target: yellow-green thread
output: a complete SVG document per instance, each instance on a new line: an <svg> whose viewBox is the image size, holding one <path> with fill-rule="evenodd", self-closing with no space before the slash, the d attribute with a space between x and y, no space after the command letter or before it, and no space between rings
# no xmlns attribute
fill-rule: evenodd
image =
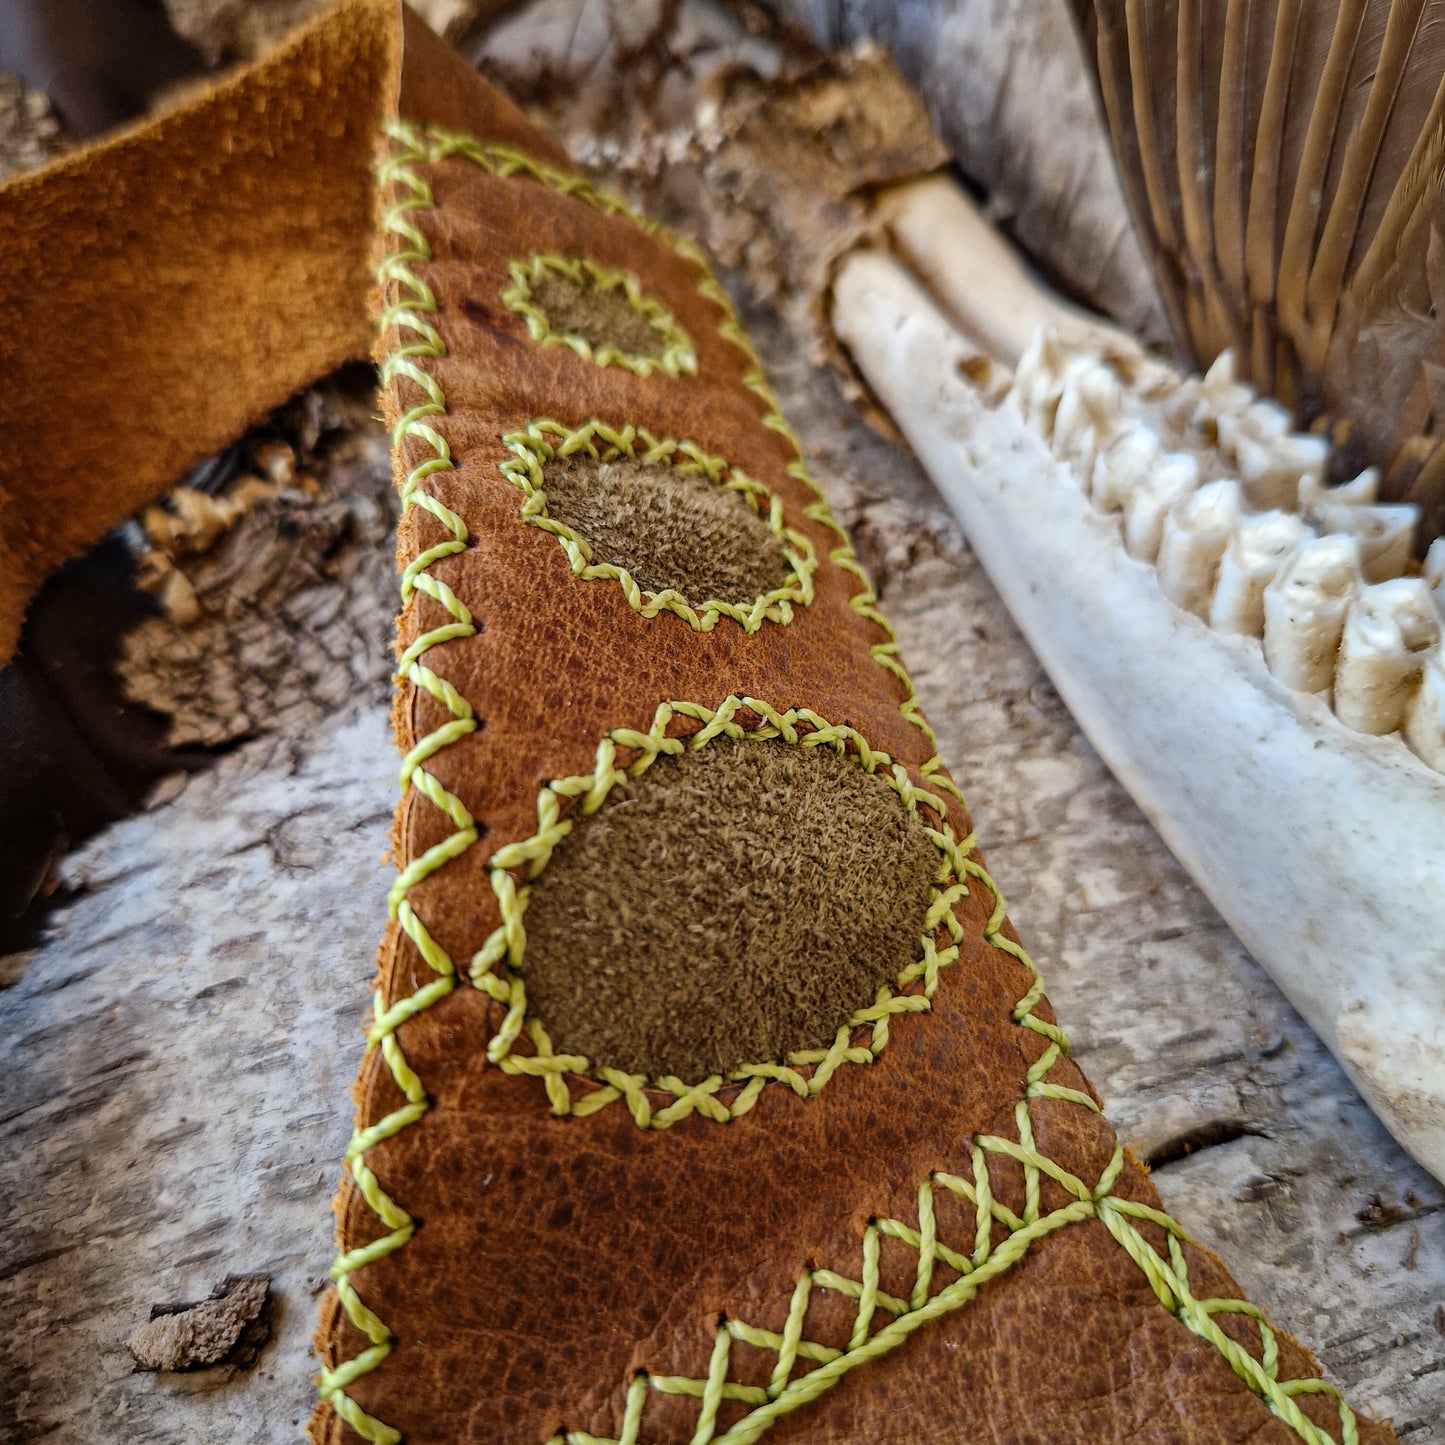
<svg viewBox="0 0 1445 1445"><path fill-rule="evenodd" d="M781 1416L820 1396L848 1371L885 1354L930 1320L960 1308L1026 1253L1036 1240L1080 1219L1098 1218L1142 1270L1162 1305L1220 1352L1232 1369L1306 1445L1331 1445L1331 1437L1310 1422L1294 1401L1302 1394L1325 1394L1337 1399L1342 1445L1359 1445L1355 1417L1337 1388L1319 1379L1278 1380L1278 1345L1260 1310L1241 1300L1197 1300L1190 1291L1180 1226L1161 1212L1110 1194L1124 1162L1119 1146L1093 1191L1035 1148L1028 1100L1050 1098L1093 1109L1088 1095L1046 1080L1069 1048L1066 1032L1032 1013L1043 995L1043 982L1025 950L1002 934L1006 903L984 866L972 858L973 836L954 846L963 876L978 880L996 900L984 938L1025 966L1033 982L1013 1010L1014 1021L1044 1037L1047 1046L1025 1077L1025 1096L1015 1109L1019 1140L977 1135L971 1142L972 1180L937 1171L920 1186L919 1224L875 1220L862 1237L860 1281L818 1268L799 1279L782 1335L729 1319L721 1320L706 1379L636 1374L628 1386L620 1436L613 1439L566 1431L552 1445L638 1445L645 1409L654 1392L695 1397L702 1403L692 1445L751 1445ZM454 620L419 637L399 660L402 673L446 706L453 718L420 742L403 762L403 786L413 785L456 824L456 834L408 867L391 896L393 914L438 977L387 1011L378 995L369 1042L378 1046L407 1103L353 1137L345 1159L363 1197L389 1232L337 1258L331 1273L348 1319L373 1343L356 1357L320 1374L321 1395L358 1435L376 1445L398 1445L402 1433L367 1413L345 1393L348 1385L378 1367L391 1351L394 1336L351 1286L351 1272L402 1247L416 1222L384 1192L363 1157L370 1148L421 1118L430 1104L423 1086L403 1055L395 1030L455 987L455 968L405 898L412 884L476 842L470 813L420 764L478 725L470 708L450 684L419 662L432 645L475 632L465 605L425 570L435 560L467 548L467 528L456 514L418 487L427 475L452 468L447 443L425 419L446 412L442 389L414 358L442 356L445 346L425 315L436 310L433 293L412 268L431 256L409 213L433 205L430 188L409 166L457 154L502 177L520 173L663 237L702 268L700 287L725 313L720 332L750 358L745 383L765 402L764 424L786 437L796 454L787 472L808 485L818 499L805 512L840 538L829 557L861 582L851 606L885 634L870 654L906 689L900 712L928 738L934 753L919 771L932 785L964 801L942 770L934 734L923 717L894 636L849 542L804 464L798 440L782 417L755 352L698 247L644 219L585 180L467 137L397 123L386 132L402 148L379 168L378 180L409 192L384 217L383 231L403 244L381 264L380 279L398 286L407 298L383 312L382 330L410 331L418 340L396 347L382 366L383 384L404 376L427 398L398 418L394 437L420 436L434 453L406 476L403 504L424 506L451 532L451 538L423 552L402 572L403 597L421 589L448 610ZM838 1291L859 1306L846 1351L805 1340L804 1319L813 1287ZM974 1242L968 1255L936 1239L931 1196L935 1185L970 1200L977 1210ZM908 1301L886 1294L879 1286L879 1245L885 1233L919 1252L919 1269ZM491 862L504 920L496 963L524 944L517 890L500 851ZM779 1355L768 1387L734 1385L725 1378L733 1341ZM1022 1216L995 1200L986 1162L991 1154L1006 1154L1024 1167L1025 1204ZM1257 1360L1222 1331L1213 1318L1227 1312L1251 1318L1260 1328L1261 1358ZM1075 1196L1072 1203L1040 1216L1041 1178L1047 1174ZM718 1436L717 1411L725 1399L753 1405L749 1414ZM1168 1237L1169 1260L1163 1259L1133 1223L1134 1218L1158 1226ZM963 1277L933 1294L928 1293L937 1259ZM562 822L539 814L539 839L554 847ZM600 756L583 804L610 787ZM623 733L603 744L642 748L650 735ZM510 999L502 1030L523 1028L523 1011ZM685 1090L675 1105L708 1112L696 1090ZM761 1076L743 1086L753 1097L769 1080ZM870 1334L879 1310L894 1318ZM995 1223L1007 1232L1001 1245L991 1243ZM817 1366L791 1379L799 1360ZM560 1077L544 1070L550 1094Z"/></svg>
<svg viewBox="0 0 1445 1445"><path fill-rule="evenodd" d="M617 728L599 743L594 772L553 781L538 794L536 834L495 852L488 863L502 921L472 960L470 979L506 1009L503 1023L488 1045L488 1059L507 1072L541 1077L556 1115L587 1116L622 1098L639 1127L665 1129L694 1113L723 1124L748 1113L769 1081L786 1084L802 1099L813 1097L847 1064L871 1064L887 1045L890 1019L930 1009L941 969L958 960L963 932L953 907L966 893L966 863L975 839L957 840L940 797L914 785L904 768L850 727L835 725L809 710L779 711L757 698L731 696L715 709L693 702L676 701L660 705L648 732ZM615 785L644 773L661 756L699 750L723 736L736 740L780 740L803 749L830 747L886 781L915 819L926 808L936 821L923 827L941 856L917 956L868 1006L857 1010L839 1027L829 1048L793 1051L781 1062L757 1063L689 1086L671 1075L655 1079L610 1068L592 1069L584 1056L555 1053L542 1020L527 1017L524 918L530 887L546 867L555 848L581 818L597 812ZM574 1097L567 1076L586 1076L603 1085ZM673 719L687 719L702 725L688 736L668 736ZM654 1108L648 1090L673 1096L664 1107ZM529 1055L513 1052L524 1032L533 1047ZM759 722L750 728L736 720L740 712L752 713ZM578 800L572 816L563 817L564 802ZM625 766L618 763L619 752L636 754ZM868 1028L867 1039L854 1043L853 1035ZM724 1091L736 1091L728 1103L718 1096ZM949 941L938 947L940 928Z"/></svg>
<svg viewBox="0 0 1445 1445"><path fill-rule="evenodd" d="M399 674L443 705L451 719L420 740L403 761L399 782L427 799L452 822L455 832L402 869L389 894L388 909L436 977L388 1009L378 988L367 1045L378 1047L406 1103L378 1122L354 1133L344 1160L361 1194L388 1232L370 1244L339 1255L330 1269L346 1317L372 1343L360 1355L320 1374L320 1394L355 1433L376 1445L397 1445L402 1433L367 1413L345 1391L354 1381L380 1366L394 1346L391 1330L361 1299L350 1279L354 1271L401 1248L415 1231L415 1220L384 1191L364 1157L371 1148L420 1119L430 1106L425 1088L406 1060L395 1031L456 987L456 969L444 949L433 939L408 899L411 887L477 842L478 831L468 808L423 766L431 757L479 726L471 705L421 660L440 642L474 635L477 629L465 604L427 569L438 559L465 550L470 539L463 519L421 487L427 477L453 468L448 445L429 419L446 413L445 394L419 361L445 355L445 344L427 317L438 309L430 288L414 268L431 258L430 248L410 214L434 205L431 189L410 166L424 156L413 145L385 160L378 169L378 185L396 185L404 194L382 218L383 235L397 246L379 265L378 283L397 287L402 298L386 307L378 321L383 335L395 330L399 339L379 368L383 387L403 377L419 389L420 399L399 416L391 432L394 450L408 437L419 439L432 454L410 470L401 487L402 507L422 506L441 522L451 536L414 557L401 575L403 602L419 591L441 606L452 619L420 635L399 657Z"/></svg>
<svg viewBox="0 0 1445 1445"><path fill-rule="evenodd" d="M1018 1140L983 1134L972 1139L972 1179L936 1171L919 1186L917 1224L891 1219L873 1220L864 1230L857 1278L820 1267L800 1275L781 1334L729 1317L720 1319L706 1377L639 1375L630 1383L620 1435L603 1438L579 1431L559 1432L549 1445L640 1445L647 1403L656 1394L694 1397L700 1404L692 1445L752 1445L783 1415L818 1398L852 1370L883 1357L925 1324L967 1306L987 1283L1005 1273L1042 1238L1083 1220L1098 1219L1142 1268L1162 1305L1219 1351L1233 1370L1306 1445L1333 1445L1332 1437L1305 1416L1295 1401L1300 1394L1325 1393L1337 1401L1342 1445L1359 1445L1356 1419L1336 1388L1318 1379L1279 1380L1277 1339L1259 1309L1240 1300L1196 1299L1190 1289L1181 1228L1165 1214L1112 1193L1124 1166L1123 1148L1116 1143L1111 1159L1093 1188L1036 1149L1027 1100L1014 1110ZM806 1316L814 1290L830 1291L854 1303L855 1321L846 1350L819 1344L805 1338ZM885 1293L879 1286L879 1246L884 1237L899 1240L918 1255L914 1289L907 1300ZM971 1245L952 1246L936 1236L934 1198L939 1190L966 1200L975 1209L976 1227ZM992 1193L988 1161L992 1157L1011 1159L1024 1166L1026 1203L1022 1215L1000 1204ZM727 1378L734 1344L774 1355L768 1386L740 1385ZM1222 1331L1214 1317L1233 1313L1254 1321L1260 1332L1260 1360ZM1047 1214L1040 1207L1040 1180L1045 1174L1073 1197ZM1136 1219L1165 1231L1169 1258L1162 1258L1135 1224ZM753 1407L724 1431L718 1417L723 1401L737 1401ZM940 1263L959 1278L935 1289L934 1273Z"/></svg>
<svg viewBox="0 0 1445 1445"><path fill-rule="evenodd" d="M735 621L750 635L766 621L787 625L792 619L794 605L810 606L814 597L813 576L818 566L814 546L804 535L784 525L782 500L739 469L689 443L659 438L630 423L617 430L596 419L574 429L542 418L502 439L514 457L500 464L500 470L526 497L520 513L525 521L555 536L567 556L574 576L587 580L618 581L629 605L647 619L666 611L683 618L695 631L710 632L721 616ZM743 604L713 599L692 607L681 593L671 588L658 592L641 588L626 568L610 563L593 563L591 544L571 527L547 514L544 467L548 461L582 454L603 462L621 459L669 466L680 472L692 473L741 496L764 521L782 546L790 581Z"/></svg>
<svg viewBox="0 0 1445 1445"><path fill-rule="evenodd" d="M659 370L672 377L697 374L697 355L691 339L666 306L643 291L636 277L628 272L603 267L586 258L568 258L549 253L536 253L527 261L515 260L508 264L511 283L502 289L500 298L506 307L524 317L533 340L543 346L563 345L602 368L615 364L644 378ZM582 288L621 293L623 301L657 332L664 349L657 355L629 352L611 345L595 346L578 332L554 327L546 312L535 300L532 285L546 273L557 275Z"/></svg>
<svg viewBox="0 0 1445 1445"><path fill-rule="evenodd" d="M799 438L783 416L777 398L767 380L758 353L742 327L732 302L715 278L705 252L696 243L635 212L623 200L597 187L586 177L541 163L514 149L481 143L474 138L438 127L421 127L398 121L388 128L388 134L415 153L416 158L436 164L452 156L466 160L497 177L525 176L559 194L577 199L602 213L627 219L645 234L659 238L697 267L700 277L696 290L720 310L719 335L743 353L748 365L742 381L764 404L763 425L785 439L794 455L784 470L810 490L815 499L803 513L830 531L837 540L829 559L852 575L860 586L849 602L855 612L878 628L884 640L869 647L872 659L899 682L906 693L898 710L927 740L932 753L920 770L923 776L961 803L965 801L954 783L944 775L936 737L921 710L911 679L900 659L896 635L877 607L878 599L844 528L833 516L820 486L807 470Z"/></svg>

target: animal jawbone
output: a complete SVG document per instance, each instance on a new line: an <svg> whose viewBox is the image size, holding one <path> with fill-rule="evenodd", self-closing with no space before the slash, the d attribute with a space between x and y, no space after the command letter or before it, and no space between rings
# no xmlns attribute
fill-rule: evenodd
<svg viewBox="0 0 1445 1445"><path fill-rule="evenodd" d="M929 280L930 291L895 256L865 249L848 255L834 276L832 320L837 334L951 506L1005 602L1085 732L1234 930L1339 1059L1394 1136L1426 1167L1445 1180L1445 672L1440 645L1445 549L1437 542L1420 572L1408 559L1413 510L1378 505L1371 473L1344 487L1325 488L1326 443L1290 432L1289 415L1238 382L1226 358L1205 376L1186 378L1114 332L1063 308L1033 283L1028 302L978 320L989 294L1018 297L1019 267L995 237L983 242L963 277L975 315L949 304L948 268L937 255L920 265L894 221L894 249ZM915 189L935 212L968 207L927 181ZM895 218L913 197L893 200Z"/></svg>

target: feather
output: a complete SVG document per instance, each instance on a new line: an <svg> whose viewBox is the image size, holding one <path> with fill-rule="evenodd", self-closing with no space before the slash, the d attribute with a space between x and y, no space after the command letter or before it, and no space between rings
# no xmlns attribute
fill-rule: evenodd
<svg viewBox="0 0 1445 1445"><path fill-rule="evenodd" d="M1213 222L1215 259L1222 285L1242 299L1245 295L1245 232L1246 182L1253 168L1254 136L1247 119L1257 105L1267 72L1269 53L1261 43L1265 7L1250 4L1250 0L1228 0L1222 26L1213 182Z"/></svg>
<svg viewBox="0 0 1445 1445"><path fill-rule="evenodd" d="M1203 366L1232 345L1248 377L1310 420L1333 417L1332 434L1349 435L1351 452L1384 469L1386 497L1417 500L1432 519L1425 540L1445 527L1445 232L1445 0L1071 0L1091 36L1126 195L1143 233L1183 351Z"/></svg>
<svg viewBox="0 0 1445 1445"><path fill-rule="evenodd" d="M1300 350L1305 364L1322 370L1339 294L1361 216L1365 194L1377 162L1411 48L1415 41L1424 9L1424 0L1400 0L1391 7L1384 39L1374 71L1363 119L1348 141L1338 183L1308 279L1305 299L1310 318L1310 333Z"/></svg>
<svg viewBox="0 0 1445 1445"><path fill-rule="evenodd" d="M1275 297L1275 280L1278 257L1278 214L1284 125L1294 64L1302 0L1280 0L1273 30L1266 79L1258 110L1245 237L1246 294L1253 307L1272 307ZM1251 10L1259 8L1252 0L1244 0Z"/></svg>
<svg viewBox="0 0 1445 1445"><path fill-rule="evenodd" d="M1309 124L1297 170L1283 240L1276 286L1276 299L1279 329L1294 340L1304 329L1308 262L1313 253L1323 203L1327 172L1338 129L1348 76L1367 0L1343 0L1339 6L1328 56L1312 97Z"/></svg>
<svg viewBox="0 0 1445 1445"><path fill-rule="evenodd" d="M1094 37L1089 50L1095 57L1106 118L1120 166L1120 173L1126 199L1139 232L1142 248L1162 281L1161 294L1180 355L1187 360L1193 358L1193 342L1183 310L1184 283L1176 255L1163 246L1151 218L1141 156L1139 136L1134 121L1134 100L1127 28L1121 10L1095 14L1090 7L1090 22L1084 25L1085 38ZM1074 0L1077 5L1091 6L1091 0Z"/></svg>

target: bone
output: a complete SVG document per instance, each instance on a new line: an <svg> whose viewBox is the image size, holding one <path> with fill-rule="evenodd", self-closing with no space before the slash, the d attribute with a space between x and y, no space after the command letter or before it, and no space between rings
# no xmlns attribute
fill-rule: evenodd
<svg viewBox="0 0 1445 1445"><path fill-rule="evenodd" d="M1232 535L1237 532L1241 518L1241 491L1238 482L1228 479L1211 482L1175 504L1164 521L1157 563L1160 588L1175 606L1202 616L1209 612L1215 574Z"/></svg>
<svg viewBox="0 0 1445 1445"><path fill-rule="evenodd" d="M1158 556L1166 517L1172 508L1199 487L1201 479L1198 461L1190 453L1170 453L1163 458L1145 478L1142 484L1127 496L1124 506L1124 546L1129 555L1139 561L1154 562Z"/></svg>
<svg viewBox="0 0 1445 1445"><path fill-rule="evenodd" d="M1358 552L1354 537L1343 535L1306 538L1264 593L1264 655L1271 673L1286 686L1301 692L1322 692L1331 688L1335 663L1350 605L1359 588Z"/></svg>
<svg viewBox="0 0 1445 1445"><path fill-rule="evenodd" d="M1212 629L1261 638L1264 630L1264 591L1305 537L1307 531L1299 518L1288 512L1272 511L1244 518L1228 542L1220 562L1208 619Z"/></svg>
<svg viewBox="0 0 1445 1445"><path fill-rule="evenodd" d="M925 291L891 257L863 251L846 259L835 277L833 321L838 336L958 517L995 585L1085 732L1235 930L1345 1066L1391 1131L1426 1166L1445 1178L1445 1061L1438 1017L1419 1002L1445 996L1441 890L1427 884L1445 875L1445 780L1393 737L1375 737L1345 729L1322 702L1275 684L1254 641L1194 625L1163 596L1154 577L1124 556L1115 519L1101 513L1013 405L997 405L958 365L972 354ZM1422 756L1445 758L1445 678L1433 658L1407 712L1406 733ZM1352 539L1331 537L1307 546L1353 550ZM1382 940L1362 951L1361 938Z"/></svg>
<svg viewBox="0 0 1445 1445"><path fill-rule="evenodd" d="M1420 682L1408 705L1404 721L1404 737L1411 748L1426 764L1445 775L1445 658L1438 652L1425 661Z"/></svg>
<svg viewBox="0 0 1445 1445"><path fill-rule="evenodd" d="M879 213L897 250L926 283L965 334L997 360L1014 368L1042 328L1051 328L1073 346L1137 357L1144 355L1137 342L1125 332L1040 288L1016 253L947 176L933 176L894 188L881 199ZM966 271L954 264L957 252L966 252L971 260ZM950 237L947 254L935 242L942 234Z"/></svg>
<svg viewBox="0 0 1445 1445"><path fill-rule="evenodd" d="M1339 650L1334 687L1334 711L1341 722L1359 732L1382 735L1401 728L1409 702L1420 681L1425 655L1440 644L1440 627L1425 582L1419 578L1398 578L1365 588L1352 603Z"/></svg>

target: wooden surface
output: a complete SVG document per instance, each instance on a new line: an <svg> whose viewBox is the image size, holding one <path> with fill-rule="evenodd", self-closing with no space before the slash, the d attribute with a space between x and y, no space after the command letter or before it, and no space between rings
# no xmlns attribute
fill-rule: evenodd
<svg viewBox="0 0 1445 1445"><path fill-rule="evenodd" d="M228 697L283 699L280 711L246 705L247 733L207 772L164 790L152 810L113 827L64 862L65 892L43 944L0 965L0 1441L267 1442L295 1439L312 1403L310 1333L331 1256L329 1203L350 1126L349 1099L389 875L382 863L398 767L387 736L384 634L394 595L382 504L388 480L380 437L352 416L322 480L316 516L259 513L240 541L190 563L208 617L226 611L225 571L265 574L222 665L200 667L183 634L146 643L191 728ZM947 760L970 799L986 853L1086 1068L1127 1142L1152 1161L1166 1203L1199 1239L1221 1250L1256 1302L1310 1345L1356 1405L1393 1418L1409 1445L1445 1441L1445 1193L1393 1146L1331 1060L1217 918L1073 726L937 498L911 459L867 428L831 373L810 362L807 306L778 281L791 268L782 210L759 205L739 233L735 193L758 182L740 153L672 146L665 132L627 150L612 135L615 179L741 263L728 277L818 474L875 574ZM156 1302L203 1297L227 1273L269 1272L277 1292L276 1337L249 1373L135 1374L122 1342ZM311 526L329 529L292 572L265 562L275 547ZM186 689L207 699L185 712Z"/></svg>

